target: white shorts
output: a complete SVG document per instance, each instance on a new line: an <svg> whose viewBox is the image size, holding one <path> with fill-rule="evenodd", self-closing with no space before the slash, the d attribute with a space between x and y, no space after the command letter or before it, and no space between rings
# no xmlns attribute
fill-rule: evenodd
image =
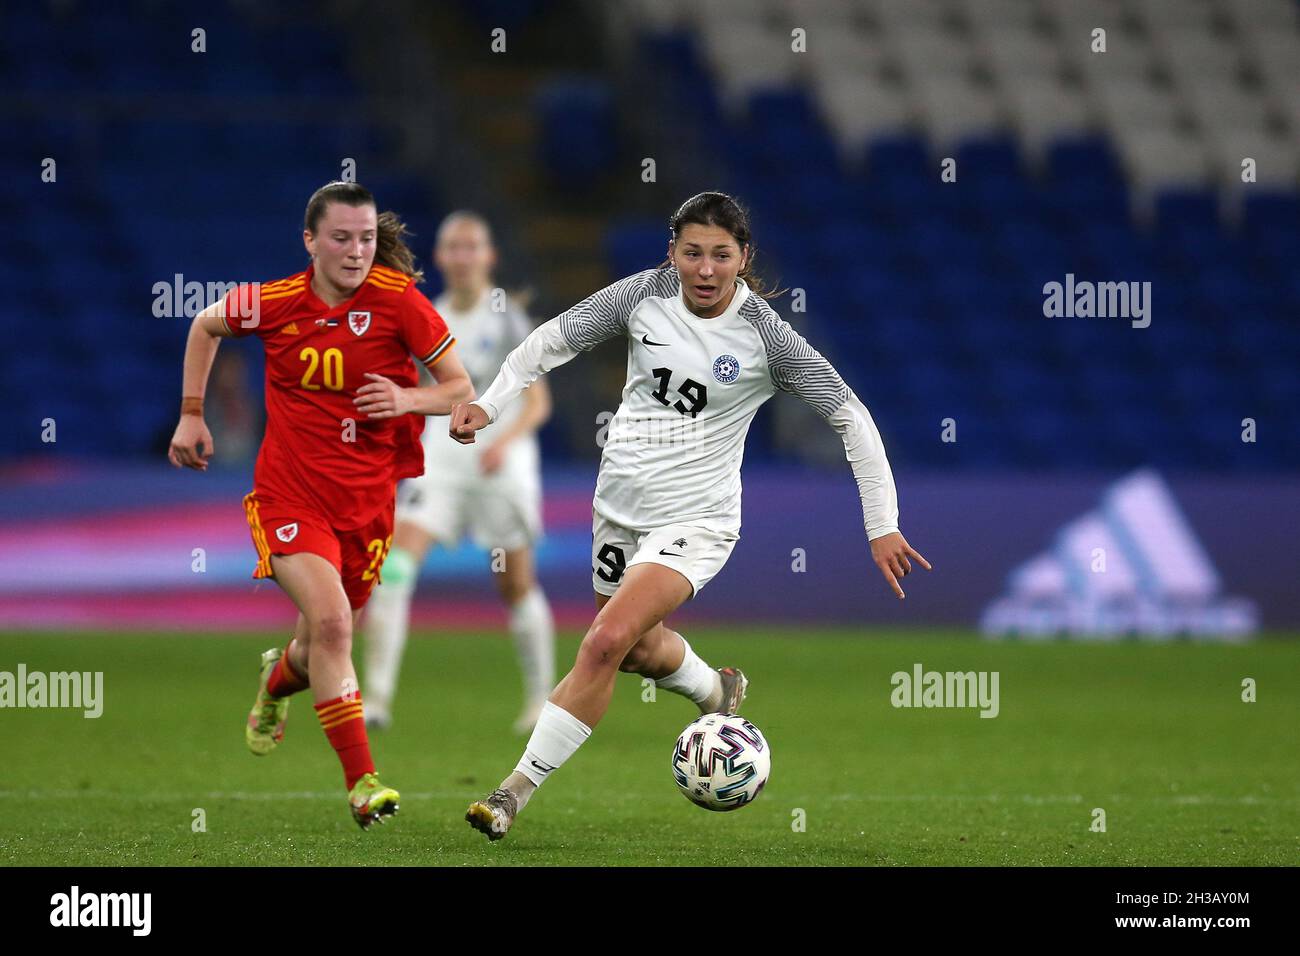
<svg viewBox="0 0 1300 956"><path fill-rule="evenodd" d="M628 529L608 521L593 510L592 583L596 593L612 596L616 591L627 569L640 563L655 563L677 570L691 583L694 597L724 566L738 538L736 534L726 534L689 524L676 524L645 531Z"/></svg>
<svg viewBox="0 0 1300 956"><path fill-rule="evenodd" d="M485 478L470 481L450 479L446 475L426 474L400 483L397 495L395 522L411 522L445 546L454 546L468 533L479 547L490 551L495 548L513 551L533 546L542 535L541 481L504 481Z"/></svg>

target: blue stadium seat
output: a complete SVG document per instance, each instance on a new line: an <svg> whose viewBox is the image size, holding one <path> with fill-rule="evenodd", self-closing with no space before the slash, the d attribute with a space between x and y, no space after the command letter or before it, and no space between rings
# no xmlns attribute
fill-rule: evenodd
<svg viewBox="0 0 1300 956"><path fill-rule="evenodd" d="M537 95L535 102L541 125L539 148L542 166L551 180L564 189L578 191L586 189L594 179L609 171L617 154L618 133L614 115L612 94L603 80L597 77L583 77L549 82Z"/></svg>

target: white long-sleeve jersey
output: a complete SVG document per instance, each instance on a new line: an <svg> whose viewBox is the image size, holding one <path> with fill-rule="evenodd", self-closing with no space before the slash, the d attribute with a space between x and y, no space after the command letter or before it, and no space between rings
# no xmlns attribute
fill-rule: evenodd
<svg viewBox="0 0 1300 956"><path fill-rule="evenodd" d="M540 326L509 354L492 384L476 401L492 422L534 379L617 334L628 339L627 379L620 405L608 427L593 506L598 515L626 528L642 530L690 522L720 532L738 534L741 522L741 469L746 433L757 409L779 389L797 395L818 412L841 435L859 490L869 540L898 530L897 494L883 444L869 413L830 363L741 280L727 309L715 318L699 318L685 306L676 269L666 266L622 279Z"/></svg>

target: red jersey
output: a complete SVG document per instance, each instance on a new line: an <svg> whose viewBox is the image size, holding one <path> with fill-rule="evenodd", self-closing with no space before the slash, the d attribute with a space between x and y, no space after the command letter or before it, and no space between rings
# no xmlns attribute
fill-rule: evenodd
<svg viewBox="0 0 1300 956"><path fill-rule="evenodd" d="M303 502L328 518L333 528L348 529L363 526L392 501L397 480L423 474L423 452L420 440L425 416L408 415L387 419L370 419L353 404L358 387L369 383L365 372L381 374L404 388L419 384L412 355L431 369L455 342L442 318L407 274L375 264L353 297L331 309L311 289L312 270L258 286L244 285L226 295L226 325L234 337L255 334L263 341L266 356L265 397L268 423L255 467L255 490L261 497L283 503Z"/></svg>

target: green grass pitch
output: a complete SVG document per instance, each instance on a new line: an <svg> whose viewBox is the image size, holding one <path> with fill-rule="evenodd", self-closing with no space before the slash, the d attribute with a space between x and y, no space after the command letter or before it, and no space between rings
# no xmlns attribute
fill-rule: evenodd
<svg viewBox="0 0 1300 956"><path fill-rule="evenodd" d="M392 730L371 739L382 778L403 792L401 811L390 824L363 834L347 814L340 770L304 694L291 707L286 741L268 758L246 752L242 727L256 687L258 654L283 636L8 634L0 637L0 670L104 671L104 715L94 720L70 710L0 709L0 865L487 865L1294 865L1300 856L1300 640L1276 635L1247 646L982 642L965 633L698 629L687 633L706 661L743 666L752 682L745 714L767 734L774 754L771 781L755 804L725 815L697 809L677 792L668 761L675 737L694 715L692 704L669 693L644 702L639 678L621 674L610 713L588 743L541 789L506 840L491 845L462 820L466 804L490 790L513 766L524 742L508 732L520 698L512 647L501 635L461 633L412 640ZM1000 715L982 720L973 709L895 709L890 702L890 675L920 662L927 670L1000 672ZM576 637L560 641L561 674L574 655ZM1258 701L1242 702L1242 679L1256 680ZM1105 810L1106 832L1093 832L1094 807ZM206 833L192 828L196 808L205 811Z"/></svg>

